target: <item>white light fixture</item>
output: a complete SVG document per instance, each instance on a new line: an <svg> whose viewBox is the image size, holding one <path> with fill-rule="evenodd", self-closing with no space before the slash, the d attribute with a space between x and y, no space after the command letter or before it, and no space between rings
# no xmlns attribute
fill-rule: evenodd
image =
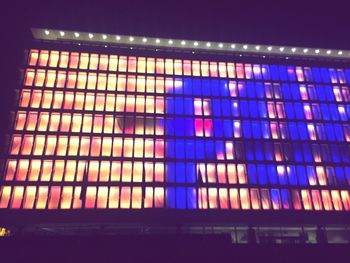
<svg viewBox="0 0 350 263"><path fill-rule="evenodd" d="M234 49L236 48L236 45L235 44L231 44L231 48Z"/></svg>
<svg viewBox="0 0 350 263"><path fill-rule="evenodd" d="M326 52L329 56L331 54L331 50L327 50Z"/></svg>
<svg viewBox="0 0 350 263"><path fill-rule="evenodd" d="M107 39L107 35L102 35L102 37L104 40Z"/></svg>
<svg viewBox="0 0 350 263"><path fill-rule="evenodd" d="M65 34L65 32L61 31L60 30L60 35L62 38Z"/></svg>
<svg viewBox="0 0 350 263"><path fill-rule="evenodd" d="M160 43L160 39L156 39L156 43Z"/></svg>
<svg viewBox="0 0 350 263"><path fill-rule="evenodd" d="M192 54L195 54L195 51L192 51Z"/></svg>
<svg viewBox="0 0 350 263"><path fill-rule="evenodd" d="M281 53L282 52L284 51L284 47L280 47L279 49Z"/></svg>
<svg viewBox="0 0 350 263"><path fill-rule="evenodd" d="M198 42L194 42L193 44L194 46L198 46Z"/></svg>
<svg viewBox="0 0 350 263"><path fill-rule="evenodd" d="M134 41L134 37L130 36L129 39L130 42L133 42Z"/></svg>
<svg viewBox="0 0 350 263"><path fill-rule="evenodd" d="M256 46L255 48L256 50L260 50L260 46Z"/></svg>
<svg viewBox="0 0 350 263"><path fill-rule="evenodd" d="M43 31L45 32L45 35L49 35L51 33L47 30Z"/></svg>
<svg viewBox="0 0 350 263"><path fill-rule="evenodd" d="M296 52L296 48L292 48L291 50L293 53Z"/></svg>
<svg viewBox="0 0 350 263"><path fill-rule="evenodd" d="M308 49L306 48L302 50L304 51L302 52L307 53L308 51Z"/></svg>
<svg viewBox="0 0 350 263"><path fill-rule="evenodd" d="M105 48L107 48L107 45L104 45Z"/></svg>
<svg viewBox="0 0 350 263"><path fill-rule="evenodd" d="M89 35L88 35L90 39L93 38L93 34L89 33Z"/></svg>
<svg viewBox="0 0 350 263"><path fill-rule="evenodd" d="M207 42L206 45L207 47L211 47L211 43L209 42Z"/></svg>
<svg viewBox="0 0 350 263"><path fill-rule="evenodd" d="M147 38L143 38L142 41L142 42L146 43L147 42Z"/></svg>
<svg viewBox="0 0 350 263"><path fill-rule="evenodd" d="M344 53L342 51L338 51L338 55L342 55Z"/></svg>
<svg viewBox="0 0 350 263"><path fill-rule="evenodd" d="M172 45L173 44L173 40L169 40L168 43L168 44Z"/></svg>
<svg viewBox="0 0 350 263"><path fill-rule="evenodd" d="M186 45L186 43L183 39L183 41L181 41L181 45Z"/></svg>
<svg viewBox="0 0 350 263"><path fill-rule="evenodd" d="M218 44L219 48L223 48L223 44L221 43Z"/></svg>
<svg viewBox="0 0 350 263"><path fill-rule="evenodd" d="M290 58L288 57L284 58L287 60Z"/></svg>
<svg viewBox="0 0 350 263"><path fill-rule="evenodd" d="M75 32L74 34L77 39L80 35L78 32Z"/></svg>
<svg viewBox="0 0 350 263"><path fill-rule="evenodd" d="M316 54L320 53L320 51L321 50L317 49L315 51Z"/></svg>
<svg viewBox="0 0 350 263"><path fill-rule="evenodd" d="M81 44L82 43L78 43L79 47Z"/></svg>
<svg viewBox="0 0 350 263"><path fill-rule="evenodd" d="M116 38L117 42L118 41L120 40L120 36L117 35Z"/></svg>
<svg viewBox="0 0 350 263"><path fill-rule="evenodd" d="M247 45L243 45L243 49L247 50L246 49L249 47Z"/></svg>
<svg viewBox="0 0 350 263"><path fill-rule="evenodd" d="M266 48L269 50L267 51L271 51L272 49L272 47L270 46Z"/></svg>

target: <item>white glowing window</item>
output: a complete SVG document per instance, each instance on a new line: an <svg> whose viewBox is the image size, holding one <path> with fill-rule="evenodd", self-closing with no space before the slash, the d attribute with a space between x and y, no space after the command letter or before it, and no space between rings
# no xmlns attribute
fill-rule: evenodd
<svg viewBox="0 0 350 263"><path fill-rule="evenodd" d="M310 139L312 140L316 140L316 132L314 124L309 123L308 125L307 123L307 127Z"/></svg>
<svg viewBox="0 0 350 263"><path fill-rule="evenodd" d="M305 117L307 120L311 120L312 119L312 115L310 105L308 104L304 104L304 111Z"/></svg>
<svg viewBox="0 0 350 263"><path fill-rule="evenodd" d="M270 126L271 128L271 134L273 139L278 139L279 137L278 126L276 122L271 122Z"/></svg>
<svg viewBox="0 0 350 263"><path fill-rule="evenodd" d="M268 102L268 114L269 118L276 118L276 111L275 106L273 102Z"/></svg>
<svg viewBox="0 0 350 263"><path fill-rule="evenodd" d="M302 100L306 100L310 99L308 97L307 89L306 86L302 85L300 86L299 87L301 98Z"/></svg>
<svg viewBox="0 0 350 263"><path fill-rule="evenodd" d="M234 121L233 125L234 135L235 138L240 138L241 136L241 124L239 120L235 120L237 121Z"/></svg>
<svg viewBox="0 0 350 263"><path fill-rule="evenodd" d="M238 95L237 90L237 83L234 81L230 81L229 84L229 89L231 97L236 97Z"/></svg>
<svg viewBox="0 0 350 263"><path fill-rule="evenodd" d="M335 97L336 101L342 101L342 97L341 95L340 88L338 86L334 86L333 89L333 90Z"/></svg>
<svg viewBox="0 0 350 263"><path fill-rule="evenodd" d="M346 110L345 112L345 107L343 105L339 105L338 107L338 111L341 118L341 120L346 121L347 119Z"/></svg>
<svg viewBox="0 0 350 263"><path fill-rule="evenodd" d="M195 115L202 115L207 116L211 115L211 112L210 101L208 100L195 99L194 102L194 107Z"/></svg>
<svg viewBox="0 0 350 263"><path fill-rule="evenodd" d="M302 67L296 67L296 71L297 79L299 82L303 82L304 81L304 77Z"/></svg>

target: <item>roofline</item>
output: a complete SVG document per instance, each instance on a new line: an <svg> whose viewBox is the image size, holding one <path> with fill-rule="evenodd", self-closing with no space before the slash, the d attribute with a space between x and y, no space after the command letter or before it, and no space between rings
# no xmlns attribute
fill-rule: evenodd
<svg viewBox="0 0 350 263"><path fill-rule="evenodd" d="M272 55L284 56L288 59L290 57L306 57L350 60L350 50L342 50L318 48L269 45L262 45L238 43L203 41L199 41L184 39L172 39L125 35L110 34L87 32L60 30L39 28L30 28L34 39L54 41L69 41L81 43L82 42L107 46L110 45L116 46L120 45L134 47L147 47L185 50L195 52L200 51L223 52L237 53L241 54Z"/></svg>

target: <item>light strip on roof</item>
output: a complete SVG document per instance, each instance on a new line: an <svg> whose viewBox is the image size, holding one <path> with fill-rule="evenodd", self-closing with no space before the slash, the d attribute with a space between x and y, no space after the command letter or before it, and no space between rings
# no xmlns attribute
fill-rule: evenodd
<svg viewBox="0 0 350 263"><path fill-rule="evenodd" d="M62 41L87 42L104 45L116 45L143 46L161 48L166 48L189 49L193 51L215 51L220 52L224 51L229 52L234 52L266 55L267 54L271 54L289 56L319 57L350 59L350 50L334 50L317 48L303 47L290 47L282 46L260 45L251 45L239 43L227 43L217 42L199 41L180 39L175 39L153 38L142 36L136 36L118 35L99 33L86 32L68 31L36 28L32 28L33 38L43 40Z"/></svg>

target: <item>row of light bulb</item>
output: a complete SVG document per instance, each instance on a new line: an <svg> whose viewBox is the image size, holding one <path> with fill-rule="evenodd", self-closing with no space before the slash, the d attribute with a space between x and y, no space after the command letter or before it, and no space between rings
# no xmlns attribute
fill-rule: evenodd
<svg viewBox="0 0 350 263"><path fill-rule="evenodd" d="M204 45L208 48L212 47L212 43L208 42ZM273 46L269 46L265 49L270 52L273 50ZM62 37L66 36L64 31L59 31L60 36ZM302 50L305 54L309 53L309 49L307 48L302 49ZM255 50L259 51L261 50L261 46L257 45L256 44L255 49ZM183 40L179 43L183 46L187 45L186 41ZM279 47L279 48L280 53L285 51L285 47ZM74 35L78 39L81 33L75 32ZM224 48L224 44L219 42L218 47L220 48ZM315 49L313 53L318 54L320 53L320 49ZM95 38L93 37L95 36L91 33L88 34L89 39ZM168 40L168 44L170 45L174 44L174 40ZM290 48L291 52L295 53L297 50L297 48ZM131 42L132 42L136 39L130 35L129 40ZM194 43L193 41L193 46L197 47L199 44L196 40ZM144 37L142 40L143 43L147 43L148 39ZM248 50L249 46L245 44L243 47L244 50ZM107 40L107 35L103 34L102 36L103 40ZM235 44L232 44L229 46L233 49L237 48ZM327 50L326 53L328 55L332 54L332 50ZM158 44L162 41L158 38L154 41ZM121 37L117 35L115 40L120 41ZM342 52L341 50L336 53L339 55L343 55L343 50ZM48 35L50 34L50 31L46 30L45 29L45 34Z"/></svg>

